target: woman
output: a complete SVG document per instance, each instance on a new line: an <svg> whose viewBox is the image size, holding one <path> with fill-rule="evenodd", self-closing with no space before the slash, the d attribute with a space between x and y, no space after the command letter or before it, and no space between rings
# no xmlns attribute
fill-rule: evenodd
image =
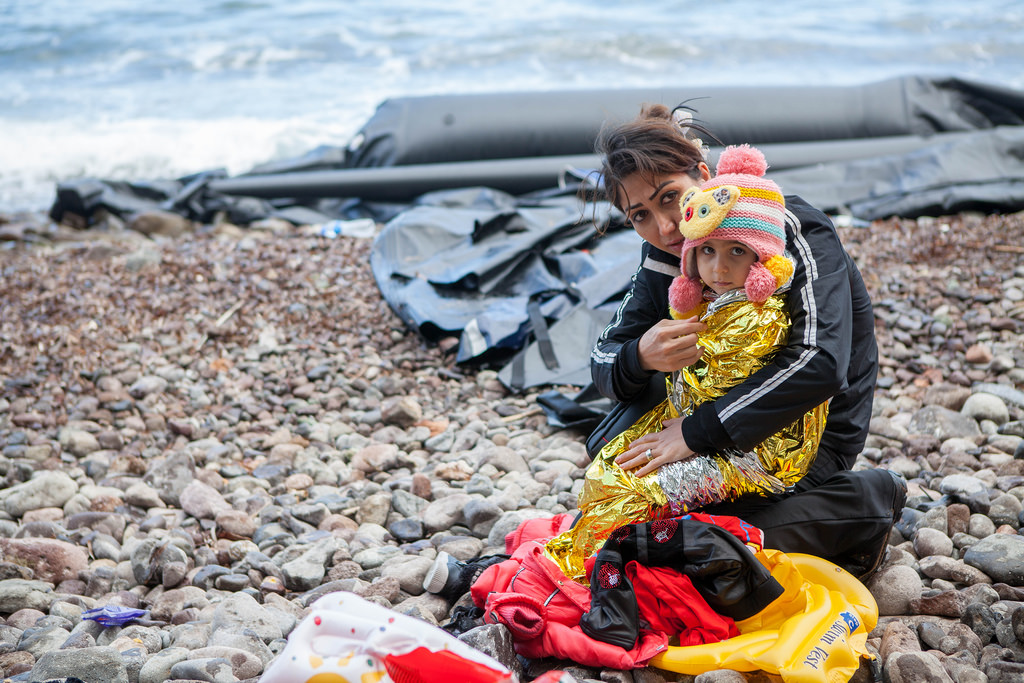
<svg viewBox="0 0 1024 683"><path fill-rule="evenodd" d="M796 196L786 196L786 249L796 262L788 303L792 327L788 343L769 364L716 400L702 404L687 417L665 420L663 428L636 439L614 462L640 476L704 452L747 451L822 402L829 401L828 418L814 462L804 477L786 493L709 506L704 512L738 516L765 531L766 546L822 556L862 577L876 569L885 549L889 529L902 509L906 488L901 479L883 470L849 471L866 440L878 363L871 302L859 272L827 217ZM702 141L695 138L686 112L653 106L644 108L635 120L601 132L597 146L604 159L601 174L607 196L644 240L640 263L630 290L592 351L591 365L594 384L603 395L625 403L636 399L656 373L671 372L693 364L702 354L695 341L703 326L696 318L668 320L668 291L673 278L679 275L679 261L684 239L679 230L681 196L711 177Z"/></svg>
<svg viewBox="0 0 1024 683"><path fill-rule="evenodd" d="M586 576L587 559L597 553L607 537L623 524L678 516L695 509L746 497L782 493L799 481L815 459L827 412L827 400L757 444L751 451L709 451L662 465L648 476L639 477L615 463L636 438L659 430L664 421L692 414L695 407L718 398L772 360L773 355L788 342L790 326L787 300L794 260L785 254L785 202L778 185L763 176L768 166L761 151L747 145L728 147L719 157L716 177L686 191L681 201L684 273L674 279L667 293L673 319L697 314L707 328L697 336L703 355L691 365L672 373L669 396L601 448L586 472L578 498L579 516L571 530L548 542L546 550L568 577L579 580Z"/></svg>

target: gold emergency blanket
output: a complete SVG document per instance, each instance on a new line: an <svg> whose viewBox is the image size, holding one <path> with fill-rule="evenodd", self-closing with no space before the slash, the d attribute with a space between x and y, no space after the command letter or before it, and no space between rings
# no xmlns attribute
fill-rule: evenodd
<svg viewBox="0 0 1024 683"><path fill-rule="evenodd" d="M784 297L776 294L759 306L746 300L741 289L702 306L706 331L698 336L698 343L705 351L699 362L674 374L669 381L669 398L647 413L631 427L610 441L588 467L577 503L582 514L573 528L548 541L546 551L568 577L586 583L585 561L598 552L609 534L622 525L683 514L710 504L735 500L741 496L780 493L803 477L814 460L827 414L827 402L815 407L792 424L767 438L750 453L737 451L697 455L686 461L668 464L642 478L620 468L614 461L637 438L662 429L663 420L690 414L697 405L717 399L770 361L772 353L786 344L790 322Z"/></svg>

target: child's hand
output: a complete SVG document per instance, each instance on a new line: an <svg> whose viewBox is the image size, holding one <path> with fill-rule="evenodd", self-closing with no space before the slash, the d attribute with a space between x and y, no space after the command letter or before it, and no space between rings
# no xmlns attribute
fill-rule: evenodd
<svg viewBox="0 0 1024 683"><path fill-rule="evenodd" d="M702 356L703 348L697 345L697 333L705 331L706 325L695 316L687 319L677 320L661 320L647 331L640 339L638 345L638 354L641 365L644 369L663 372L671 372L693 364Z"/></svg>
<svg viewBox="0 0 1024 683"><path fill-rule="evenodd" d="M680 424L684 418L665 419L662 431L646 435L631 443L629 448L615 458L615 463L625 470L640 468L633 475L640 477L656 471L662 466L674 462L684 461L696 455L687 445L682 435Z"/></svg>

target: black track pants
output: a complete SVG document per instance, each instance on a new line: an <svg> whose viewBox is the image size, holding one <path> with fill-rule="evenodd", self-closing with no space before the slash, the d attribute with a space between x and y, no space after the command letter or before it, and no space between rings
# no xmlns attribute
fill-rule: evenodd
<svg viewBox="0 0 1024 683"><path fill-rule="evenodd" d="M889 531L901 512L905 501L905 488L886 469L853 471L843 470L833 473L817 486L782 497L749 499L709 507L703 512L736 516L765 531L765 546L788 552L806 553L827 559L860 577L874 570L886 547Z"/></svg>

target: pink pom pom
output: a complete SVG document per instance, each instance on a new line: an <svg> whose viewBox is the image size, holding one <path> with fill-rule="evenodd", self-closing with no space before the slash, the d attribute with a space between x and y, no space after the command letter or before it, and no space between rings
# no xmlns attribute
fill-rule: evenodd
<svg viewBox="0 0 1024 683"><path fill-rule="evenodd" d="M757 176L764 176L768 167L765 157L761 151L747 144L736 146L729 146L720 155L717 166L717 174L745 174Z"/></svg>
<svg viewBox="0 0 1024 683"><path fill-rule="evenodd" d="M700 303L703 298L703 288L700 283L685 276L681 275L673 279L670 285L668 294L670 306L679 314L685 314L689 312Z"/></svg>
<svg viewBox="0 0 1024 683"><path fill-rule="evenodd" d="M776 290L779 286L774 275L760 263L754 263L751 268L745 281L744 286L748 300L757 303L762 303L768 299Z"/></svg>

